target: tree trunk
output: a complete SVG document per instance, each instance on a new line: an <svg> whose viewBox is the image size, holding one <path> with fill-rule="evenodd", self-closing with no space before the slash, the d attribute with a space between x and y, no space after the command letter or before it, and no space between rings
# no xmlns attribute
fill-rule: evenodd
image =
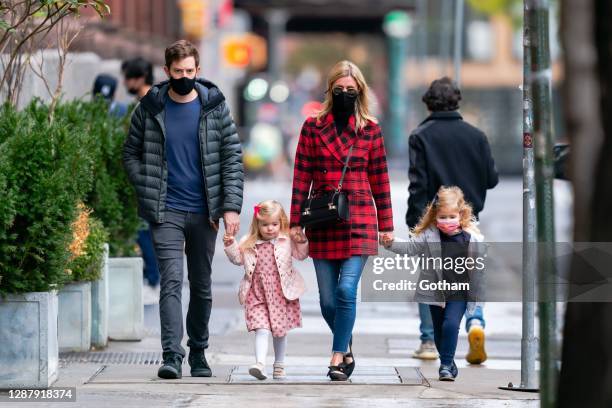
<svg viewBox="0 0 612 408"><path fill-rule="evenodd" d="M574 192L574 240L590 242L612 242L612 218L609 213L612 206L612 123L612 20L612 3L608 0L562 0L562 29L565 52L564 56L565 72L564 96L567 131L571 139L572 151L571 167ZM612 407L612 303L569 303L565 318L564 339L558 401L560 407ZM571 275L574 282L580 277L581 270L577 263L572 265Z"/></svg>

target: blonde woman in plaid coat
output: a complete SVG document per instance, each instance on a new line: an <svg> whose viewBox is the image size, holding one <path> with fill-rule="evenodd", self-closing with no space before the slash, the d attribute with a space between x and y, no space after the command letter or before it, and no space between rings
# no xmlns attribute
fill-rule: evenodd
<svg viewBox="0 0 612 408"><path fill-rule="evenodd" d="M321 311L333 334L332 355L328 375L332 380L345 381L350 377L356 363L351 352L347 353L351 341L356 312L356 293L362 271L368 256L377 254L378 244L382 237L392 237L393 226L390 188L384 142L380 127L368 108L368 87L358 67L349 61L341 61L333 67L329 76L323 109L317 116L306 120L301 131L295 158L290 222L293 233L301 232L300 221L301 204L307 197L311 187L316 191L337 187L349 149L353 147L342 188L349 196L350 220L318 229L305 229L309 242L309 254L313 259L318 281Z"/></svg>

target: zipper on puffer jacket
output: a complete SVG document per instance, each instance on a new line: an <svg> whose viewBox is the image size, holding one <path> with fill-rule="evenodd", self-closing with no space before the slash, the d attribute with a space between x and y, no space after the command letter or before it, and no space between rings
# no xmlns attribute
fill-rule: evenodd
<svg viewBox="0 0 612 408"><path fill-rule="evenodd" d="M212 217L209 193L207 183L207 177L205 169L205 165L204 161L207 151L202 152L203 146L204 143L204 150L206 147L207 142L208 122L208 115L214 111L224 100L224 98L220 98L219 102L214 104L213 106L204 111L202 119L204 123L204 140L202 145L202 140L199 140L200 141L199 145L202 162L201 164L205 191L210 223L214 223L213 217ZM200 134L198 134L199 139L200 139Z"/></svg>

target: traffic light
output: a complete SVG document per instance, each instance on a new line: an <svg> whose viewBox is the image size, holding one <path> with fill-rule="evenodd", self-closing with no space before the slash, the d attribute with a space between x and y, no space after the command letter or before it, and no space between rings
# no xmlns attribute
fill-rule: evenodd
<svg viewBox="0 0 612 408"><path fill-rule="evenodd" d="M232 38L226 39L223 45L223 59L226 64L232 67L239 68L246 68L250 64L251 58L251 48L244 38L236 37Z"/></svg>
<svg viewBox="0 0 612 408"><path fill-rule="evenodd" d="M206 35L209 26L210 16L209 8L207 3L200 0L179 0L178 4L181 15L182 29L185 35L189 38L197 41Z"/></svg>
<svg viewBox="0 0 612 408"><path fill-rule="evenodd" d="M222 41L222 53L224 64L229 67L238 68L251 68L254 72L265 68L267 61L267 46L264 38L252 33L244 33L246 34L226 36Z"/></svg>

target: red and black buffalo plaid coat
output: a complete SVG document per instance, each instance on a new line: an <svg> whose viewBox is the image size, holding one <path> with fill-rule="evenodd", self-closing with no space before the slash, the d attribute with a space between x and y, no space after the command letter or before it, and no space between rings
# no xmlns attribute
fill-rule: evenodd
<svg viewBox="0 0 612 408"><path fill-rule="evenodd" d="M355 132L355 119L352 115L342 135L338 136L331 112L319 121L315 118L308 118L302 128L296 153L291 206L291 226L299 226L301 205L307 197L312 182L315 190L337 187L341 176L343 166L351 144L354 146L342 188L348 194L350 201L350 221L332 225L328 228L312 230L307 229L306 234L309 240L309 254L312 258L333 259L343 259L358 255L376 255L378 248L378 231L393 231L391 198L386 156L381 129L377 124L370 122L361 130Z"/></svg>

